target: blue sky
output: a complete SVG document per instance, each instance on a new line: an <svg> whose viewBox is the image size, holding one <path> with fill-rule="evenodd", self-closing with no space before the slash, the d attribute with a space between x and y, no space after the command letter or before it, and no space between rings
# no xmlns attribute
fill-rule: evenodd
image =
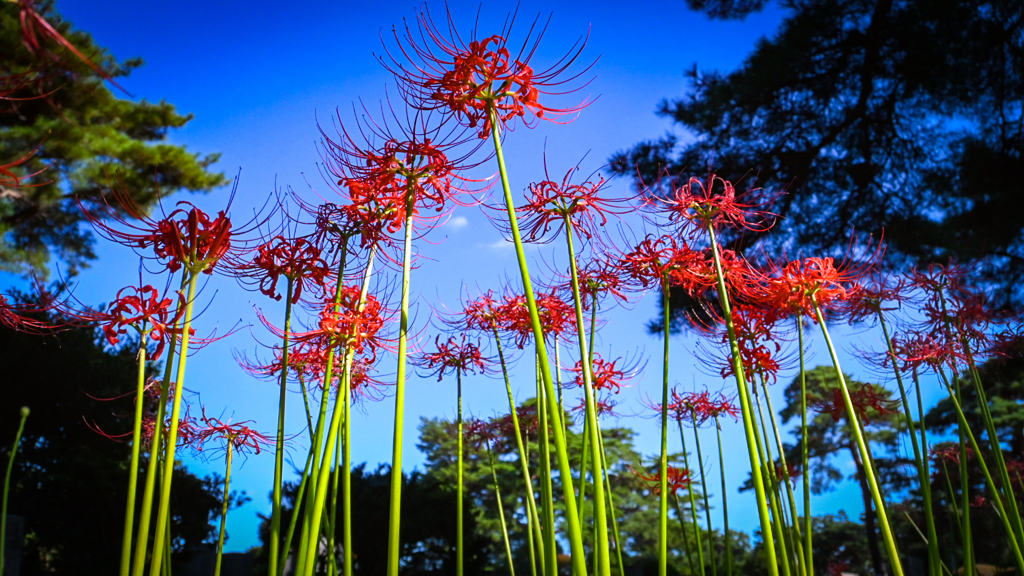
<svg viewBox="0 0 1024 576"><path fill-rule="evenodd" d="M141 56L147 63L122 84L139 99L166 100L196 118L168 138L195 151L222 153L216 168L232 176L241 168L239 194L231 214L241 220L278 185L327 192L317 167L320 158L318 121L329 134L336 108L346 120L359 99L372 106L395 86L374 55L382 53L381 36L415 16L416 3L370 2L153 2L58 0L60 13L120 59ZM653 115L659 100L686 95L685 71L693 66L726 71L737 67L759 39L774 32L784 15L774 6L741 22L715 22L687 10L683 2L530 2L518 4L523 25L537 14L554 16L534 61L541 68L563 55L578 37L590 34L583 61L601 57L593 67L594 81L581 93L595 100L569 125L542 123L534 130L520 129L507 136L506 153L514 193L543 176L541 151L545 141L553 174L560 174L585 154L584 173L598 169L613 152L672 130L669 122ZM419 246L423 258L411 281L419 326L425 325L432 305L458 306L461 290L497 288L505 277L517 275L513 254L479 209L461 209ZM254 327L209 347L190 360L186 387L198 394L209 413L237 420L253 420L267 433L275 427L277 387L250 378L236 365L231 351L255 351ZM627 309L612 312L596 350L607 355L640 354L648 358L648 372L622 393L622 414L642 413L641 397L658 392L661 341L646 335L644 324L655 314L655 297L650 294ZM242 551L256 544L257 513L268 513L273 456L270 452L250 457L234 475L234 486L246 490L254 500L230 514L228 551ZM261 308L271 318L282 317L282 307L223 278L215 278L205 291L215 302L200 321L199 331L256 323L253 307ZM453 416L455 386L415 375L408 381L405 470L422 464L422 456L413 448L420 416ZM106 301L137 272L136 258L122 246L100 244L98 261L79 277L78 297L85 302ZM393 399L367 405L354 422L353 460L373 463L390 461ZM705 385L716 390L728 385L694 360L695 339L684 336L673 338L672 378L684 386ZM503 386L496 380L478 376L466 383L466 402L469 412L486 417L503 411ZM450 8L461 31L470 29L479 8L481 36L499 31L508 7L451 1ZM854 517L862 510L857 486L847 481L841 489L815 500L815 512L845 508ZM750 531L757 521L750 493L731 495L731 526ZM617 423L640 431L638 446L645 455L655 454L658 440L655 421L624 417ZM533 274L542 274L559 245L530 249ZM187 199L209 211L217 211L226 201L227 189ZM186 456L188 468L200 474L223 470L221 460ZM745 458L734 458L727 473L729 485L736 487L746 477ZM300 434L301 404L294 396L289 411L289 432ZM726 429L727 450L743 450L742 431L736 425ZM876 343L873 334L847 334L842 341ZM627 194L628 182L614 180L609 193ZM825 363L829 359L821 344L814 344L815 361ZM852 357L844 354L846 372L859 373ZM305 447L298 442L290 454L301 463ZM572 95L555 104L574 105L580 96ZM382 364L393 375L394 359ZM423 339L432 341L434 332L427 329ZM775 405L783 405L779 385Z"/></svg>

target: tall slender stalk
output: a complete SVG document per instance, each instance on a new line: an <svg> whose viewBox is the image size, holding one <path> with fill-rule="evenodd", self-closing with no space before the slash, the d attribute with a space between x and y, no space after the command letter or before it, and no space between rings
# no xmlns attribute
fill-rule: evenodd
<svg viewBox="0 0 1024 576"><path fill-rule="evenodd" d="M300 508L306 491L309 477L310 468L313 458L313 450L308 453L304 467L299 487L295 498L292 515L282 549L283 553L279 555L275 576L283 576L287 559L290 553L294 534L298 521Z"/></svg>
<svg viewBox="0 0 1024 576"><path fill-rule="evenodd" d="M802 313L797 313L796 320L798 339L800 370L801 398L801 454L804 521L804 551L807 575L814 575L812 535L813 533L809 460L808 423L808 403L805 361L805 349L803 337L803 320Z"/></svg>
<svg viewBox="0 0 1024 576"><path fill-rule="evenodd" d="M603 475L599 469L601 458L599 433L597 423L596 401L592 380L590 356L587 343L576 258L573 243L573 224L567 213L564 218L571 277L571 285L575 310L582 372L584 384L586 421L590 424L588 437L590 445L591 460L594 464L593 482L594 486L595 554L597 558L597 573L601 576L611 576L609 543ZM581 473L581 487L586 472L585 468Z"/></svg>
<svg viewBox="0 0 1024 576"><path fill-rule="evenodd" d="M702 541L697 515L697 507L692 482L688 482L687 487L688 498L690 506L691 519L694 529L698 571L701 576L705 575L705 564ZM680 435L681 444L684 461L684 467L690 471L687 449L681 419L677 423Z"/></svg>
<svg viewBox="0 0 1024 576"><path fill-rule="evenodd" d="M492 323L493 334L508 398L513 429L520 461L520 467L526 493L526 503L529 527L532 531L532 545L538 547L539 557L544 558L543 548L544 544L539 521L531 476L529 470L529 459L524 446L516 405L510 382L507 366L501 341L496 323ZM531 558L531 569L536 573L536 558ZM543 562L541 564L543 576Z"/></svg>
<svg viewBox="0 0 1024 576"><path fill-rule="evenodd" d="M719 298L726 324L732 358L733 370L737 384L743 424L751 470L751 478L756 497L756 502L766 557L766 562L770 576L779 576L771 525L760 462L756 445L756 432L754 428L754 414L737 341L736 334L717 241L713 226L709 225L707 229L709 233L715 268Z"/></svg>
<svg viewBox="0 0 1024 576"><path fill-rule="evenodd" d="M549 575L557 575L557 553L555 536L552 486L551 477L551 464L549 431L551 427L548 419L549 413L543 409L549 399L539 372L537 376L538 426L538 435L540 467L539 478L543 510L543 532L545 573ZM553 428L558 428L557 423ZM538 372L540 371L538 360Z"/></svg>
<svg viewBox="0 0 1024 576"><path fill-rule="evenodd" d="M198 278L200 271L192 270L189 277L185 313L180 338L181 342L171 415L171 420L166 444L161 487L156 522L156 531L151 569L151 576L158 576L164 558L163 554L166 541L169 536L168 527L170 515L170 495L174 465L182 396L183 392L191 325Z"/></svg>
<svg viewBox="0 0 1024 576"><path fill-rule="evenodd" d="M289 276L287 280L286 293L286 304L284 330L282 349L280 389L277 432L275 450L275 464L272 500L272 511L268 557L268 576L274 576L278 562L280 539L282 484L283 478L285 429L285 416L290 336L290 328L294 282L293 278Z"/></svg>
<svg viewBox="0 0 1024 576"><path fill-rule="evenodd" d="M695 443L697 454L707 525L707 532L709 539L709 558L712 576L717 576L717 568L716 564L714 535L712 527L710 506L703 459L699 437L697 423L695 414L691 413L695 439Z"/></svg>
<svg viewBox="0 0 1024 576"><path fill-rule="evenodd" d="M733 560L731 552L731 536L729 528L728 517L727 491L724 467L724 453L722 448L721 433L721 426L717 416L715 416L715 424L721 476L723 514L724 532L724 539L727 576L733 576Z"/></svg>
<svg viewBox="0 0 1024 576"><path fill-rule="evenodd" d="M514 563L510 543L508 530L504 513L500 490L494 464L493 454L489 441L485 439L485 444L487 451L493 482L498 509L500 522L502 530L503 540L507 558L510 576L515 576Z"/></svg>
<svg viewBox="0 0 1024 576"><path fill-rule="evenodd" d="M146 339L150 331L147 327L140 332L140 347L137 354L138 368L136 403L133 426L132 447L131 458L129 468L129 481L122 544L122 550L119 576L128 576L131 568L131 552L136 504L136 499L139 465L142 421L144 409L146 374Z"/></svg>
<svg viewBox="0 0 1024 576"><path fill-rule="evenodd" d="M622 541L617 520L617 515L610 483L610 477L608 468L603 436L599 428L599 433L601 457L601 469L605 479L605 483L609 513L613 530L614 543L620 576L625 576L625 568L622 555L622 549L621 545Z"/></svg>
<svg viewBox="0 0 1024 576"><path fill-rule="evenodd" d="M762 379L761 384L768 410L769 418L776 442L776 446L779 452L782 473L786 476L780 480L785 489L788 502L792 516L792 522L793 534L790 539L793 546L793 552L796 557L798 571L803 575L808 576L803 547L803 543L799 520L799 512L792 486L789 481L790 471L785 454L784 446L781 436L781 428L778 426L766 382Z"/></svg>
<svg viewBox="0 0 1024 576"><path fill-rule="evenodd" d="M464 576L464 537L463 514L464 480L464 446L462 392L461 367L456 369L457 383L457 483L456 522L456 576ZM490 451L488 444L488 455ZM502 523L504 527L504 517Z"/></svg>
<svg viewBox="0 0 1024 576"><path fill-rule="evenodd" d="M26 421L30 414L30 410L27 406L20 409L20 421L10 453L8 464L5 475L2 508L0 511L0 574L3 574L5 560L6 528L10 481L13 469L16 454L18 450Z"/></svg>
<svg viewBox="0 0 1024 576"><path fill-rule="evenodd" d="M876 510L876 515L879 521L889 561L895 576L903 576L904 572L890 524L886 512L885 505L877 479L876 473L871 464L871 458L869 449L861 431L856 413L835 348L830 337L821 309L812 295L812 300L817 320L821 328L839 381L844 403L854 436L855 442L861 455L865 474Z"/></svg>
<svg viewBox="0 0 1024 576"><path fill-rule="evenodd" d="M560 425L562 418L555 401L555 392L553 383L537 306L528 269L503 155L500 134L501 123L492 104L488 111L492 129L492 139L494 144L509 222L532 325L537 353L541 367L541 374L547 397L547 410L555 424L554 429L554 442L566 511L566 515L573 568L577 574L586 574L586 560L583 545L582 529L578 520L578 513L566 443L564 428Z"/></svg>
<svg viewBox="0 0 1024 576"><path fill-rule="evenodd" d="M662 286L663 350L662 390L661 413L661 427L659 469L659 537L658 564L659 576L667 576L668 570L668 484L667 480L668 468L668 416L669 394L669 369L670 307L670 297L668 279L663 277ZM686 535L684 530L683 537L686 542Z"/></svg>
<svg viewBox="0 0 1024 576"><path fill-rule="evenodd" d="M224 543L226 531L226 517L228 512L230 500L230 487L232 460L234 450L232 440L234 439L228 435L227 441L226 464L226 471L220 523L216 553L214 576L220 576Z"/></svg>

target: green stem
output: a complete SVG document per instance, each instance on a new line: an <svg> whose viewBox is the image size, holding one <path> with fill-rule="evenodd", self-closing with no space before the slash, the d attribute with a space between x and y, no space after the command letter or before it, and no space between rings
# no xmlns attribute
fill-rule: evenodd
<svg viewBox="0 0 1024 576"><path fill-rule="evenodd" d="M319 469L308 503L312 504L312 513L309 524L311 528L306 539L305 560L302 565L303 571L296 573L300 576L311 576L315 572L316 556L320 543L319 533L327 496L327 487L331 474L331 463L335 452L342 413L341 407L347 394L339 392L336 396L329 427L326 444L321 461L323 465ZM350 384L351 368L355 352L353 348L347 347L344 354L339 391L349 390ZM375 251L371 251L370 257L364 276L360 296L357 306L361 312L366 300L371 278ZM334 357L334 346L332 345L325 371L325 390L324 403L327 399L326 391L330 389L330 383L333 377ZM399 381L404 377L404 369L399 372ZM401 469L397 474L401 482ZM393 479L396 471L392 469Z"/></svg>
<svg viewBox="0 0 1024 576"><path fill-rule="evenodd" d="M543 525L545 574L552 575L557 575L557 552L555 538L553 502L553 489L551 481L551 464L549 431L553 427L549 426L549 413L543 409L548 399L539 373L537 379L538 414L540 474L539 478L543 508ZM560 426L554 425L555 430ZM540 370L538 361L538 372Z"/></svg>
<svg viewBox="0 0 1024 576"><path fill-rule="evenodd" d="M597 422L596 399L592 379L590 360L587 343L587 334L584 320L578 273L573 241L573 225L569 216L565 214L566 235L571 277L571 285L575 310L582 372L584 384L586 420L589 424L589 438L591 457L595 470L592 476L594 485L594 509L596 540L594 545L597 558L597 573L601 576L610 576L611 572L609 543L603 475L597 468L600 462L600 442ZM585 482L584 478L586 471L584 467L581 471L581 487ZM580 506L582 510L582 495Z"/></svg>
<svg viewBox="0 0 1024 576"><path fill-rule="evenodd" d="M144 410L146 371L146 339L149 334L149 329L141 330L140 347L137 355L138 363L138 370L135 413L133 426L132 449L129 471L129 479L124 528L122 542L122 550L119 576L128 576L131 568L131 552L135 513L140 453L142 419Z"/></svg>
<svg viewBox="0 0 1024 576"><path fill-rule="evenodd" d="M731 552L731 537L728 520L727 490L724 466L724 453L722 448L721 435L721 427L717 416L715 416L715 425L719 456L721 476L722 497L724 530L724 539L727 576L733 576L733 560Z"/></svg>
<svg viewBox="0 0 1024 576"><path fill-rule="evenodd" d="M737 384L743 424L751 470L751 478L756 497L756 502L766 557L766 563L770 576L779 576L771 523L756 442L753 410L736 336L728 294L725 283L717 239L713 227L709 225L708 230L710 236L720 302L725 320L729 339L734 374Z"/></svg>
<svg viewBox="0 0 1024 576"><path fill-rule="evenodd" d="M663 358L661 415L661 440L659 466L659 531L658 572L659 576L667 576L668 572L668 484L667 480L668 458L668 424L670 339L670 295L668 278L662 278L663 322ZM685 528L683 533L684 543L687 543ZM680 523L684 521L680 515Z"/></svg>
<svg viewBox="0 0 1024 576"><path fill-rule="evenodd" d="M276 576L283 576L287 559L290 552L293 539L299 516L299 512L308 483L310 468L313 458L313 451L311 450L308 455L304 467L300 484L296 496L293 507L293 512L289 524L282 550L283 554L280 555L276 572Z"/></svg>
<svg viewBox="0 0 1024 576"><path fill-rule="evenodd" d="M16 456L27 418L30 414L29 407L22 407L20 410L20 422L10 454L5 476L2 509L0 509L0 574L3 574L5 560L6 528L10 481Z"/></svg>
<svg viewBox="0 0 1024 576"><path fill-rule="evenodd" d="M503 155L499 131L501 124L492 105L488 111L492 128L492 139L494 144L510 227L531 320L535 343L541 367L541 374L548 400L547 408L555 424L560 423L562 419L555 401L555 392L553 383L537 306L529 273L517 220ZM581 525L578 521L578 510L572 482L571 466L569 462L564 428L557 424L554 428L554 439L568 526L568 540L570 545L573 568L576 574L586 574L586 562Z"/></svg>
<svg viewBox="0 0 1024 576"><path fill-rule="evenodd" d="M529 527L532 531L531 541L538 549L540 558L544 557L543 539L540 526L531 476L529 470L529 460L524 445L517 410L499 333L496 324L492 324L493 333L501 367L509 403L511 419L521 466L520 466L527 497L526 503ZM536 576L536 558L531 552L531 562L532 576Z"/></svg>
<svg viewBox="0 0 1024 576"><path fill-rule="evenodd" d="M895 576L903 576L904 572L886 511L884 500L878 483L876 474L871 464L871 456L866 442L862 433L849 390L834 346L831 339L820 308L812 296L816 317L820 325L839 381L844 403L854 436L855 442L861 455L866 477L875 507L891 567Z"/></svg>
<svg viewBox="0 0 1024 576"><path fill-rule="evenodd" d="M711 568L712 576L717 576L714 536L711 519L711 510L708 493L704 466L701 447L699 439L698 428L695 414L691 413L691 417L693 421L695 444L697 452L699 468L707 526L707 533L709 540L709 560Z"/></svg>
<svg viewBox="0 0 1024 576"><path fill-rule="evenodd" d="M784 576L790 576L792 569L789 542L784 529L786 522L780 501L781 495L775 472L775 460L768 442L767 428L759 396L755 388L754 393L755 404L760 420L763 437L763 446L762 437L755 434L755 438L758 448L762 455L762 461L766 463L769 490L768 491L769 503L774 521L772 525L782 556L785 560L782 566Z"/></svg>
<svg viewBox="0 0 1024 576"><path fill-rule="evenodd" d="M690 504L692 525L694 529L698 571L701 576L705 575L705 563L703 549L702 539L698 522L696 501L691 481L687 485L688 499ZM681 419L677 423L680 435L684 466L689 473L690 468L688 460L688 454Z"/></svg>
<svg viewBox="0 0 1024 576"><path fill-rule="evenodd" d="M776 446L780 455L780 460L785 478L781 480L785 488L788 502L792 516L793 534L790 539L793 546L799 572L805 576L810 575L806 566L799 520L799 512L793 490L789 480L790 475L783 442L781 438L781 429L777 424L773 407L766 383L762 380L761 384L768 410L769 418L776 442Z"/></svg>
<svg viewBox="0 0 1024 576"><path fill-rule="evenodd" d="M510 576L514 576L514 565L507 526L503 508L500 489L494 465L494 460L493 455L489 441L485 441L493 482L498 509L503 538L509 569Z"/></svg>
<svg viewBox="0 0 1024 576"><path fill-rule="evenodd" d="M290 275L287 279L285 320L282 350L279 404L277 433L275 451L275 465L273 486L271 527L269 541L268 564L269 575L273 576L278 562L280 538L282 485L284 460L285 424L285 414L287 386L290 326L294 280Z"/></svg>
<svg viewBox="0 0 1024 576"><path fill-rule="evenodd" d="M464 537L463 514L464 470L464 449L463 426L462 392L461 369L456 369L457 379L457 481L456 524L456 576L464 576Z"/></svg>
<svg viewBox="0 0 1024 576"><path fill-rule="evenodd" d="M330 576L336 576L338 572L336 554L337 516L339 486L342 464L342 453L346 450L345 442L347 442L344 432L348 417L348 403L343 396L342 403L342 425L339 430L336 442L342 447L334 455L334 470L331 476L331 501L328 508L328 543L327 547L328 559L328 568ZM337 394L347 396L346 391L339 389Z"/></svg>
<svg viewBox="0 0 1024 576"><path fill-rule="evenodd" d="M196 288L200 271L192 270L190 274L184 319L180 337L181 341L171 415L170 427L166 444L161 487L156 522L156 531L151 569L151 576L161 575L160 567L164 559L164 546L169 535L168 528L170 513L170 496L174 464L185 373L188 356L188 347Z"/></svg>
<svg viewBox="0 0 1024 576"><path fill-rule="evenodd" d="M610 477L604 443L603 435L601 434L599 421L598 421L601 458L601 468L604 475L606 491L608 501L609 515L612 523L614 542L620 576L625 576L625 568L622 555L622 540L617 520L617 515L610 481Z"/></svg>
<svg viewBox="0 0 1024 576"><path fill-rule="evenodd" d="M233 439L229 436L227 440L226 471L222 509L218 539L215 564L214 576L220 576L224 543L226 531L226 518L228 511L230 500L230 494L229 490L230 484L232 459L234 450L232 443Z"/></svg>
<svg viewBox="0 0 1024 576"><path fill-rule="evenodd" d="M680 525L683 548L689 567L691 576L697 574L698 570L695 557L691 549L687 527L679 498L677 493L673 492L673 501L677 514L677 519Z"/></svg>
<svg viewBox="0 0 1024 576"><path fill-rule="evenodd" d="M804 550L806 571L807 575L814 575L812 535L813 531L812 519L809 459L808 424L807 387L805 361L805 349L803 337L803 324L802 313L798 313L796 317L799 353L801 392L801 450L804 521Z"/></svg>

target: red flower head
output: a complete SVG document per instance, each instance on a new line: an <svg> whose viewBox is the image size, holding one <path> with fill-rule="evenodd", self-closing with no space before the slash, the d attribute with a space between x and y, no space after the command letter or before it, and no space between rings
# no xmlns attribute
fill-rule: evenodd
<svg viewBox="0 0 1024 576"><path fill-rule="evenodd" d="M624 213L629 209L624 200L603 198L598 196L606 182L599 174L596 181L588 181L581 184L571 184L571 177L580 168L574 167L567 172L561 183L551 180L545 163L545 175L547 179L538 183L531 183L528 188L528 202L517 210L525 214L522 226L527 240L545 242L553 240L564 229L567 218L574 231L582 238L590 240L607 223L609 214L616 215Z"/></svg>
<svg viewBox="0 0 1024 576"><path fill-rule="evenodd" d="M470 331L476 331L490 334L499 327L501 321L499 317L501 313L500 306L492 290L488 290L476 299L471 300L465 304L461 312L457 312L445 322L455 330Z"/></svg>
<svg viewBox="0 0 1024 576"><path fill-rule="evenodd" d="M617 366L623 359L619 358L610 362L605 360L595 353L591 362L591 382L594 390L618 393L627 380L634 375L626 373L634 371L627 368L621 368ZM584 387L583 362L578 360L571 370L575 375L574 384L578 387Z"/></svg>
<svg viewBox="0 0 1024 576"><path fill-rule="evenodd" d="M445 32L434 24L426 9L416 14L420 31L415 34L406 26L403 37L399 38L397 28L394 33L402 56L407 63L400 62L389 52L390 63L382 62L397 78L406 100L419 110L436 110L451 114L468 127L477 128L481 139L489 137L493 128L491 117L492 112L503 129L513 129L515 118L523 118L527 126L532 126L537 119L555 120L562 116L575 113L585 107L587 102L568 108L554 108L540 102L541 97L571 93L565 85L578 79L588 68L568 78L562 78L585 46L585 40L578 42L569 53L548 70L536 71L529 64L543 35L543 29L534 37L535 24L519 52L514 58L507 45L507 38L514 22L513 16L501 34L479 39L474 29L468 46L455 30L454 22L448 12Z"/></svg>
<svg viewBox="0 0 1024 576"><path fill-rule="evenodd" d="M323 290L325 281L330 272L326 262L320 256L320 249L304 238L287 239L282 236L277 236L256 248L256 254L251 263L241 267L240 272L247 276L253 276L258 280L260 293L279 301L282 297L277 291L277 284L281 276L293 282L292 304L299 302L303 289L307 282Z"/></svg>
<svg viewBox="0 0 1024 576"><path fill-rule="evenodd" d="M249 451L259 454L262 446L270 445L273 441L266 436L249 428L246 424L251 421L235 423L226 423L216 418L207 417L204 410L203 421L204 427L197 432L201 442L205 442L211 439L225 439L227 449L232 449L237 453Z"/></svg>
<svg viewBox="0 0 1024 576"><path fill-rule="evenodd" d="M671 222L685 225L686 234L691 237L700 236L707 233L709 228L720 229L724 227L762 232L767 231L772 225L770 213L758 210L759 203L753 202L745 203L738 198L733 184L711 173L705 181L695 177L689 178L685 184L677 187L673 186L668 194L651 196L649 202L661 210L667 212ZM751 190L746 193L751 196L756 190Z"/></svg>
<svg viewBox="0 0 1024 576"><path fill-rule="evenodd" d="M721 394L716 398L712 397L709 391L680 393L673 388L672 395L672 400L669 406L669 411L677 421L690 423L699 426L712 419L716 420L724 414L735 418L739 417L738 409L728 398Z"/></svg>
<svg viewBox="0 0 1024 576"><path fill-rule="evenodd" d="M911 332L903 334L897 334L892 337L892 343L896 358L901 364L901 369L905 371L912 370L918 370L924 366L936 372L945 367L954 365L962 356L958 351L957 347L943 339L937 340L926 334ZM884 354L884 365L891 366L888 352Z"/></svg>
<svg viewBox="0 0 1024 576"><path fill-rule="evenodd" d="M672 236L656 237L649 235L631 251L620 257L617 266L644 290L654 285L665 288L665 283L673 287L680 287L696 297L714 285L715 279L714 271L708 261L704 252L693 250L684 241L680 246Z"/></svg>
<svg viewBox="0 0 1024 576"><path fill-rule="evenodd" d="M488 360L482 354L478 345L467 341L464 334L460 342L454 335L442 343L439 334L435 339L436 351L423 353L414 363L430 371L431 376L436 374L440 382L445 374L456 372L465 373L482 372L486 370Z"/></svg>
<svg viewBox="0 0 1024 576"><path fill-rule="evenodd" d="M851 401L858 418L864 425L868 425L874 418L898 413L899 401L891 400L889 393L880 387L869 384L860 387L850 391ZM814 396L808 398L809 407L821 413L828 413L836 423L847 413L841 388L834 388L825 391L823 396Z"/></svg>
<svg viewBox="0 0 1024 576"><path fill-rule="evenodd" d="M898 309L901 304L908 299L907 291L908 287L906 282L902 277L893 282L876 273L860 284L859 289L852 291L840 308L841 312L852 322L859 322L872 317L876 318L883 312Z"/></svg>
<svg viewBox="0 0 1024 576"><path fill-rule="evenodd" d="M773 313L760 307L739 305L733 307L733 321L737 344L746 378L751 382L758 376L768 383L774 383L782 366L779 355L782 349L779 339L773 334L775 326ZM724 378L733 375L735 371L732 361L732 351L726 348L728 357L718 362L721 368L720 374ZM729 343L728 334L723 331L720 342L727 347Z"/></svg>
<svg viewBox="0 0 1024 576"><path fill-rule="evenodd" d="M308 358L319 374L319 358L326 356L326 351L332 347L340 345L352 350L356 354L367 354L370 359L375 359L377 349L382 346L383 340L379 333L384 326L383 305L371 294L366 294L365 299L359 286L345 286L341 289L339 301L337 305L332 301L326 302L320 312L316 330L291 334L291 339L299 349L296 353L296 358L303 358L302 351L309 352ZM284 338L285 332L271 324L266 318L260 315L260 319L275 336Z"/></svg>
<svg viewBox="0 0 1024 576"><path fill-rule="evenodd" d="M26 315L41 315L58 308L59 304L47 293L41 291L40 304L35 304L24 302L15 302L0 293L0 323L13 330L25 333L38 335L52 333L59 330L59 326L31 318Z"/></svg>
<svg viewBox="0 0 1024 576"><path fill-rule="evenodd" d="M472 418L464 422L463 427L463 434L467 441L478 448L480 447L489 448L493 446L500 438L500 431L497 422L491 422L480 419Z"/></svg>
<svg viewBox="0 0 1024 576"><path fill-rule="evenodd" d="M578 271L579 289L581 294L583 306L587 309L602 297L608 295L623 303L628 301L625 291L629 289L622 270L609 258L600 257L579 263ZM560 288L570 297L572 290L571 281L567 281Z"/></svg>
<svg viewBox="0 0 1024 576"><path fill-rule="evenodd" d="M933 445L930 450L930 455L933 461L940 464L944 462L959 466L961 459L961 454L960 447L955 443L949 442ZM965 446L965 450L968 460L973 459L975 454L973 450L970 446Z"/></svg>
<svg viewBox="0 0 1024 576"><path fill-rule="evenodd" d="M521 406L516 409L516 413L520 432L525 439L538 430L538 418L536 405L525 407ZM499 418L495 423L498 431L502 437L514 439L515 431L515 427L511 414L507 414Z"/></svg>
<svg viewBox="0 0 1024 576"><path fill-rule="evenodd" d="M350 368L349 381L349 387L356 400L363 399L373 401L383 400L386 396L384 389L386 384L373 376L375 358L360 356L354 358Z"/></svg>
<svg viewBox="0 0 1024 576"><path fill-rule="evenodd" d="M383 221L389 233L395 233L405 226L407 218L437 220L453 204L466 206L477 203L458 200L461 194L472 192L465 186L472 181L459 175L464 169L472 167L468 162L468 155L451 159L446 153L462 142L456 136L440 132L441 128L427 127L428 119L414 118L412 127L395 136L390 135L391 125L375 125L372 120L358 125L365 143L360 143L341 125L338 139L332 139L322 132L327 150L326 169L336 179L342 196L355 207L348 216L355 222L369 218ZM428 218L422 216L420 210L434 210L438 215Z"/></svg>
<svg viewBox="0 0 1024 576"><path fill-rule="evenodd" d="M793 261L781 268L777 268L758 286L747 292L749 297L765 308L778 310L780 315L799 313L816 321L815 304L823 309L834 307L851 298L861 289L861 280L872 270L882 253L880 246L865 262L859 263L846 259L837 264L832 257L819 258L814 257Z"/></svg>
<svg viewBox="0 0 1024 576"><path fill-rule="evenodd" d="M617 404L615 401L608 398L595 397L594 404L595 410L598 418L605 416L610 416L617 417L618 415L614 410ZM571 412L581 419L585 419L586 403L585 398L581 398L578 404L569 409Z"/></svg>
<svg viewBox="0 0 1024 576"><path fill-rule="evenodd" d="M557 296L555 292L536 297L536 299L542 330L545 337L552 336L559 338L566 334L571 334L575 332L575 313L573 307ZM533 329L525 296L506 296L499 310L499 316L502 329L511 333L518 348L522 349L533 335Z"/></svg>
<svg viewBox="0 0 1024 576"><path fill-rule="evenodd" d="M666 474L668 490L672 493L678 492L679 490L688 488L692 481L690 471L669 465ZM633 469L633 473L640 479L646 482L655 494L660 494L661 475L659 470L650 475L648 475Z"/></svg>

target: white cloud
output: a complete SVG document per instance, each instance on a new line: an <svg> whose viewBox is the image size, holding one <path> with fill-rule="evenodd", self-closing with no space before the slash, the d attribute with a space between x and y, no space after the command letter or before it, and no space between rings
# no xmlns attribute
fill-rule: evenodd
<svg viewBox="0 0 1024 576"><path fill-rule="evenodd" d="M514 247L514 243L503 238L491 243L487 244L486 243L486 247L494 249L506 249Z"/></svg>
<svg viewBox="0 0 1024 576"><path fill-rule="evenodd" d="M446 227L454 229L460 229L468 225L468 219L463 216L454 216L447 222Z"/></svg>

